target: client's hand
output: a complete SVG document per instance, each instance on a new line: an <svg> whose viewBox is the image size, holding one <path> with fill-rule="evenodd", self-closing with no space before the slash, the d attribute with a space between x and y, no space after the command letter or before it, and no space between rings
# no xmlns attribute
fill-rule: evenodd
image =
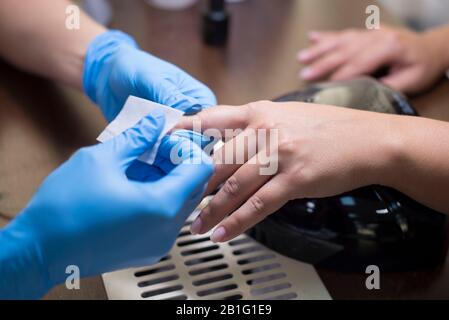
<svg viewBox="0 0 449 320"><path fill-rule="evenodd" d="M183 118L180 128L193 129L201 125L201 130L207 134L208 129L217 128L223 133L228 129L242 129L241 133L228 140L220 150L214 154L215 172L207 189L209 193L225 182L218 192L192 225L192 233L204 233L219 224L211 237L213 241L227 241L237 236L278 209L291 199L330 196L375 183L382 184L384 176L379 174L380 170L388 169L393 158L396 140L390 133L391 123L397 116L386 115L343 108L294 102L288 103L277 103L262 101L238 107L234 106L223 106L202 111L195 116ZM261 143L262 139L260 133L265 134L259 129L266 129L270 143ZM241 150L241 154L232 155L236 150ZM243 161L236 163L235 159L240 157Z"/></svg>
<svg viewBox="0 0 449 320"><path fill-rule="evenodd" d="M381 78L382 82L398 90L409 93L418 92L428 88L440 78L449 67L449 48L446 40L449 32L447 28L443 28L420 34L408 30L382 26L381 30L346 30L338 32L312 32L309 37L312 43L310 47L297 53L299 62L308 65L301 71L301 76L304 80L313 81L328 76L333 80L345 80L364 75L370 75L385 67L387 74Z"/></svg>

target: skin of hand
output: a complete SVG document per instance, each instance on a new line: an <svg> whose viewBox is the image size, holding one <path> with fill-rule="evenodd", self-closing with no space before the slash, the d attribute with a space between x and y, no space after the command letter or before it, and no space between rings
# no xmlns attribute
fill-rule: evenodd
<svg viewBox="0 0 449 320"><path fill-rule="evenodd" d="M220 242L232 239L280 208L291 199L328 197L368 185L384 185L393 187L434 208L449 212L449 204L445 192L449 187L449 169L445 158L449 153L449 129L446 123L420 118L396 116L344 108L295 102L277 103L263 101L238 107L232 106L220 106L183 119L179 128L191 129L201 124L202 131L217 127L222 132L226 129L242 129L241 133L226 142L222 148L214 154L215 172L205 194L212 192L224 182L218 192L192 225L192 233L205 233L218 224L211 237L213 241ZM278 129L278 172L269 176L260 174L261 163L257 161L257 155L265 150L264 144L251 149L246 138L253 129ZM223 158L245 144L246 157L243 164L224 164ZM438 146L433 142L439 138Z"/></svg>
<svg viewBox="0 0 449 320"><path fill-rule="evenodd" d="M207 182L213 171L212 161L195 145L185 138L167 136L162 140L154 167L154 174L141 179L133 179L128 172L137 162L136 158L154 145L164 124L164 113L154 112L134 127L106 143L81 149L45 180L29 204L14 221L0 231L0 241L2 249L0 253L0 298L38 298L54 285L63 282L67 276L66 267L70 265L77 266L82 277L128 267L143 266L157 261L169 251L187 217L194 209L202 198ZM173 147L183 151L182 162L174 165L169 156Z"/></svg>
<svg viewBox="0 0 449 320"><path fill-rule="evenodd" d="M422 33L418 33L403 29L383 26L378 30L353 29L333 32L311 32L309 36L311 43L310 47L300 51L297 57L298 61L306 66L300 73L300 77L307 81L313 81L328 77L332 80L345 80L364 75L371 75L380 70L386 69L387 74L380 77L382 82L400 91L407 93L417 93L429 88L441 78L449 67L449 45L447 41L449 34L449 27L441 28Z"/></svg>

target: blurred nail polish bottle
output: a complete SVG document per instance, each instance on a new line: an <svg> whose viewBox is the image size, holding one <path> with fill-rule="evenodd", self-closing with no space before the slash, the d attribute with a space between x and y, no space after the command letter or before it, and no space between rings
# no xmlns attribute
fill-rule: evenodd
<svg viewBox="0 0 449 320"><path fill-rule="evenodd" d="M147 0L147 2L157 8L167 10L181 10L186 9L194 5L197 1L198 0Z"/></svg>
<svg viewBox="0 0 449 320"><path fill-rule="evenodd" d="M221 46L225 44L227 40L228 36L229 22L230 18L229 14L226 9L226 4L225 0L209 0L206 11L203 16L203 22L202 29L203 39L206 44L214 46Z"/></svg>

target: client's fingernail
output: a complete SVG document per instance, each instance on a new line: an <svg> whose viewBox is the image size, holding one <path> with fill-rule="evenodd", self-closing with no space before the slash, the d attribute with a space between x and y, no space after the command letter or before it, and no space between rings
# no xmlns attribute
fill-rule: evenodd
<svg viewBox="0 0 449 320"><path fill-rule="evenodd" d="M226 235L226 231L224 227L221 226L216 229L215 229L210 238L212 242L216 243L217 242L222 242L224 239Z"/></svg>
<svg viewBox="0 0 449 320"><path fill-rule="evenodd" d="M200 104L197 104L193 105L187 109L185 111L185 115L193 115L198 113L203 109L201 105Z"/></svg>
<svg viewBox="0 0 449 320"><path fill-rule="evenodd" d="M309 59L310 55L308 51L307 50L303 50L298 53L298 59L301 61L307 61L305 60Z"/></svg>
<svg viewBox="0 0 449 320"><path fill-rule="evenodd" d="M198 217L192 224L191 227L191 233L194 234L198 234L201 230L202 226L202 222L201 218Z"/></svg>
<svg viewBox="0 0 449 320"><path fill-rule="evenodd" d="M311 77L312 79L313 74L313 70L310 68L306 68L302 70L300 74L300 77L306 80L310 79Z"/></svg>
<svg viewBox="0 0 449 320"><path fill-rule="evenodd" d="M321 34L320 32L316 31L310 31L308 34L308 38L312 40L318 39Z"/></svg>

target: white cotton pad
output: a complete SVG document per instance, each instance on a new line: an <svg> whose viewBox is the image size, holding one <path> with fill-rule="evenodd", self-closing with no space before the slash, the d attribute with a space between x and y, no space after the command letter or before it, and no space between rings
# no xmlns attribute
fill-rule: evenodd
<svg viewBox="0 0 449 320"><path fill-rule="evenodd" d="M163 111L165 115L165 125L156 143L153 148L149 150L139 157L139 160L153 165L157 152L157 151L162 139L180 120L184 113L184 112L144 99L133 96L129 96L121 111L118 115L105 129L97 138L98 141L103 143L118 135L137 124L142 118L146 116L154 110L159 109Z"/></svg>

